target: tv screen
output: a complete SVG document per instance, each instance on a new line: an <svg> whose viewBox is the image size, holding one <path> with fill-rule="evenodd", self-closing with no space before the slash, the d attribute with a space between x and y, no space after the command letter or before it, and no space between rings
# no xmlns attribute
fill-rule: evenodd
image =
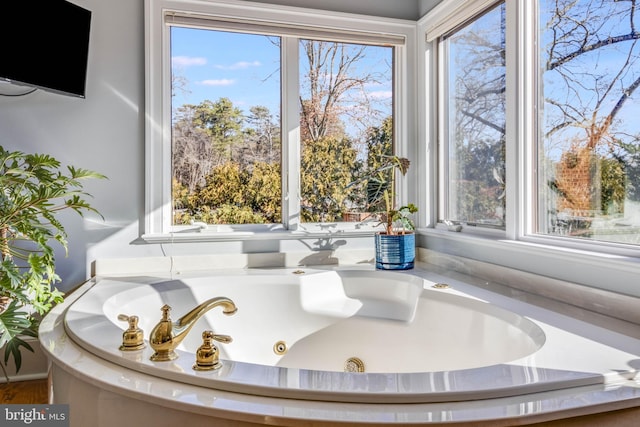
<svg viewBox="0 0 640 427"><path fill-rule="evenodd" d="M53 92L85 98L85 94L91 15L90 11L64 0L9 0L3 3L2 12L5 21L0 27L0 78L16 84L32 86Z"/></svg>

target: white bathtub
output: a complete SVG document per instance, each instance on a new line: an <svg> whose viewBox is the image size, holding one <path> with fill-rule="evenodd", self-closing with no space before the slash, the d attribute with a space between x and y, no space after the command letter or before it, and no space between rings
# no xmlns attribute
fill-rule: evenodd
<svg viewBox="0 0 640 427"><path fill-rule="evenodd" d="M580 322L461 283L417 270L402 273L375 271L368 268L240 270L175 275L104 278L86 286L84 294L67 303L66 312L47 316L40 334L44 349L49 349L57 376L90 377L88 382L117 395L135 397L138 401L180 410L193 415L248 422L289 425L290 418L330 423L345 417L356 422L372 422L371 417L386 405L394 405L392 414L378 415L373 421L385 424L408 421L426 423L438 412L438 404L464 412L482 401L485 408L508 407L507 401L525 401L544 392L559 395L606 389L629 395L623 399L640 400L637 384L640 343L624 336L605 338L597 327L588 332ZM222 295L234 301L239 310L234 316L225 316L218 306L203 316L178 348L178 359L168 362L152 362L149 344L142 350L126 352L119 350L126 323L117 319L118 314L137 315L146 338L161 316L160 307L169 304L173 321L207 299ZM208 329L233 337L233 343L218 344L222 368L206 372L193 370L196 349L202 344L201 332ZM269 405L298 403L307 409L266 416L250 404L236 405L222 417L215 404L231 397ZM101 366L95 376L64 356L70 347L77 360ZM344 372L346 360L356 357L363 362L365 373ZM103 385L104 366L122 377ZM72 399L66 386L60 399ZM130 384L130 378L145 379L139 384ZM375 402L376 412L366 407ZM59 339L68 335L72 342ZM333 415L318 415L327 410Z"/></svg>

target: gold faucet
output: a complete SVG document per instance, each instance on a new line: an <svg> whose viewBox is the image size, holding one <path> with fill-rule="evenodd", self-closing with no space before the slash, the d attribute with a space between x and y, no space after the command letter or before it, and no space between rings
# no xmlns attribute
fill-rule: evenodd
<svg viewBox="0 0 640 427"><path fill-rule="evenodd" d="M219 306L223 306L223 314L232 315L236 313L237 309L234 302L228 298L224 297L215 297L204 302L187 313L175 322L172 322L169 314L171 307L165 304L161 309L162 313L162 320L151 330L149 342L155 353L149 358L153 361L166 361L173 360L178 357L174 350L179 345L189 332L193 326L206 312L215 307Z"/></svg>

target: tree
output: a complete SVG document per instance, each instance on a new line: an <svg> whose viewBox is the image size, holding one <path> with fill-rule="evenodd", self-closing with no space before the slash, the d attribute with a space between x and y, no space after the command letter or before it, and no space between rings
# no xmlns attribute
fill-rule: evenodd
<svg viewBox="0 0 640 427"><path fill-rule="evenodd" d="M195 193L190 199L190 207L192 211L196 211L202 206L207 206L212 209L228 204L241 206L245 204L245 193L242 191L243 187L243 181L242 172L239 164L233 162L229 162L215 167L206 179L206 184Z"/></svg>
<svg viewBox="0 0 640 427"><path fill-rule="evenodd" d="M368 94L367 85L379 84L390 80L389 76L377 70L386 69L391 73L391 67L362 67L371 46L312 40L301 40L301 46L305 59L300 98L301 118L301 140L306 141L317 141L326 136L342 137L345 133L342 118L346 116L366 129L382 120L382 112L375 108L375 103Z"/></svg>
<svg viewBox="0 0 640 427"><path fill-rule="evenodd" d="M505 4L500 4L496 9L456 32L448 39L451 61L449 75L453 97L449 111L452 111L451 141L449 145L449 157L456 160L451 162L448 175L450 189L449 214L453 219L472 222L488 222L504 224L505 201L505 91L506 87L505 40Z"/></svg>
<svg viewBox="0 0 640 427"><path fill-rule="evenodd" d="M280 163L256 162L253 166L251 174L247 180L245 194L253 211L262 216L267 223L281 223L281 171Z"/></svg>
<svg viewBox="0 0 640 427"><path fill-rule="evenodd" d="M186 187L190 193L194 191L203 184L207 175L213 166L214 159L213 148L210 137L205 129L197 126L193 119L196 113L195 106L185 105L178 109L177 119L173 126L172 149L172 165L173 177L177 185ZM175 193L173 199L177 199Z"/></svg>
<svg viewBox="0 0 640 427"><path fill-rule="evenodd" d="M638 23L635 0L612 2L603 0L595 1L556 0L548 3L550 7L546 32L545 82L553 87L552 97L546 99L548 109L553 110L547 137L571 126L585 130L587 147L594 149L613 135L611 127L620 112L640 85L639 48L637 44L640 34L635 28ZM601 60L607 54L612 61ZM621 51L617 56L614 49Z"/></svg>
<svg viewBox="0 0 640 427"><path fill-rule="evenodd" d="M233 105L231 101L227 98L221 98L216 102L206 100L202 102L194 108L193 123L197 127L205 130L210 139L213 149L214 161L214 165L218 165L226 161L232 160L232 147L242 141L242 128L243 120L242 111Z"/></svg>
<svg viewBox="0 0 640 427"><path fill-rule="evenodd" d="M363 140L348 135L346 129L355 123L362 129L378 126L389 110L376 109L376 103L368 93L367 86L390 81L390 76L379 70L391 70L390 66L381 67L363 66L370 53L375 56L371 49L382 49L377 47L303 39L300 43L304 57L300 101L301 114L300 119L302 150L302 221L340 221L346 211L362 209L365 195L349 185L362 167L362 156L366 155Z"/></svg>
<svg viewBox="0 0 640 427"><path fill-rule="evenodd" d="M216 103L206 100L197 105L186 104L178 108L174 119L172 145L172 159L173 177L181 185L185 185L192 193L199 186L204 185L204 179L214 167L232 159L232 154L235 146L241 143L243 139L242 130L243 119L241 111L233 105L229 99L221 98Z"/></svg>
<svg viewBox="0 0 640 427"><path fill-rule="evenodd" d="M205 101L198 105L184 105L177 110L173 128L173 172L172 195L174 207L174 224L186 224L195 220L210 223L260 223L281 221L280 206L281 202L280 145L279 127L267 108L259 106L250 108L251 115L246 119L246 126L241 132L239 127L245 123L240 111L227 98L221 98L217 103Z"/></svg>
<svg viewBox="0 0 640 427"><path fill-rule="evenodd" d="M540 203L548 203L548 210L567 208L606 212L605 206L619 206L620 185L626 187L626 197L638 199L638 181L632 178L640 176L636 146L640 143L637 128L625 111L633 111L633 97L640 85L640 33L636 29L639 24L635 0L610 1L604 0L540 0L539 5L541 26L540 55L541 76L540 87L544 98L540 104L541 132L539 158L539 175L548 181L548 189L539 188ZM500 6L501 21L491 27L480 25L459 37L458 32L447 40L459 40L455 66L457 73L455 102L459 112L454 126L459 175L455 177L463 183L458 194L460 213L486 210L485 215L492 211L487 196L493 185L497 194L504 194L504 151L504 110L505 75L504 70L504 37L496 38L491 35L504 33L504 6ZM572 162L579 157L588 177L580 183L560 175L558 170L578 172ZM589 206L577 205L578 192ZM494 132L501 137L487 138L488 132ZM623 179L622 170L626 173L626 179L616 183L611 180ZM477 186L480 181L488 183L484 189Z"/></svg>
<svg viewBox="0 0 640 427"><path fill-rule="evenodd" d="M366 175L370 171L378 170L381 167L380 160L393 154L393 121L392 117L388 117L383 122L381 127L371 127L367 134L367 160L365 170L361 173ZM385 210L384 203L372 203L364 198L358 201L364 205L366 210L370 212L379 212ZM388 175L384 181L391 182L394 171L392 168L383 173ZM365 197L367 193L365 188L361 194Z"/></svg>
<svg viewBox="0 0 640 427"><path fill-rule="evenodd" d="M350 195L349 184L354 181L354 172L358 167L357 152L347 138L325 137L313 143L305 144L303 148L301 163L301 177L302 219L306 222L324 222L341 220L343 212L349 209Z"/></svg>
<svg viewBox="0 0 640 427"><path fill-rule="evenodd" d="M239 153L236 160L247 165L259 161L269 163L279 163L281 156L281 144L279 120L275 120L269 109L263 106L255 106L250 108L250 113L246 118L246 127L244 131L244 141L238 149Z"/></svg>
<svg viewBox="0 0 640 427"><path fill-rule="evenodd" d="M192 221L244 223L252 218L261 223L282 221L281 146L279 120L265 106L252 106L246 116L227 98L221 98L216 102L206 100L197 105L184 105L176 110L173 126L173 178L174 224L186 224ZM303 207L302 219L307 221L340 220L343 212L359 203L345 188L352 179L353 173L362 167L363 137L347 138L347 128L356 122L361 126L379 125L382 116L376 96L368 96L367 85L390 81L391 66L371 67L374 56L391 60L391 48L304 40L300 42L302 64L300 107L302 170L301 203ZM187 85L185 81L175 80L175 84ZM369 59L369 66L363 65L365 58ZM384 67L384 72L373 72ZM351 123L344 123L350 117Z"/></svg>
<svg viewBox="0 0 640 427"><path fill-rule="evenodd" d="M632 171L639 166L633 161L640 136L627 120L621 118L626 107L632 106L633 95L640 85L640 34L636 29L639 22L635 0L619 1L580 1L557 0L544 2L547 7L544 15L546 22L544 43L546 56L543 61L545 93L545 153L550 158L556 158L555 152L574 153L570 156L563 156L558 166L566 170L574 158L590 158L582 163L591 173L580 184L574 180L562 183L559 178L552 180L554 191L559 188L559 208L577 209L579 201L574 195L572 200L562 196L569 192L568 187L583 186L582 191L590 201L589 210L608 214L608 207L617 206L612 212L620 210L620 187L628 187L627 196L636 197L637 183L628 180L620 171L625 170L630 178L638 175ZM574 174L585 173L573 166ZM622 169L613 166L620 162ZM604 197L592 197L597 193Z"/></svg>

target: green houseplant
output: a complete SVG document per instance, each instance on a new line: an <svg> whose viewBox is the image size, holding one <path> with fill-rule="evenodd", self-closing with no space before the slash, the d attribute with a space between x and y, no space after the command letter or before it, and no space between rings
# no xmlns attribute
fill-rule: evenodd
<svg viewBox="0 0 640 427"><path fill-rule="evenodd" d="M405 176L410 166L410 161L406 158L390 154L381 153L376 156L374 164L365 174L361 176L358 182L365 182L367 202L371 209L381 211L381 222L384 226L385 230L376 234L375 239L376 261L376 269L408 269L413 268L415 257L415 236L414 232L415 226L411 216L418 211L417 206L411 203L401 206L397 206L396 187L396 180L399 176Z"/></svg>
<svg viewBox="0 0 640 427"><path fill-rule="evenodd" d="M55 304L63 301L63 294L53 285L61 279L56 273L53 241L62 246L67 252L67 236L64 226L56 217L60 211L71 210L81 215L89 210L98 213L86 200L89 194L83 191L82 179L106 177L95 172L70 166L63 170L58 160L46 154L28 154L18 151L8 151L0 147L0 347L5 347L3 361L0 365L8 382L8 376L5 366L12 356L18 372L21 366L21 349L34 350L22 337L29 336L36 337L40 317L50 310Z"/></svg>

